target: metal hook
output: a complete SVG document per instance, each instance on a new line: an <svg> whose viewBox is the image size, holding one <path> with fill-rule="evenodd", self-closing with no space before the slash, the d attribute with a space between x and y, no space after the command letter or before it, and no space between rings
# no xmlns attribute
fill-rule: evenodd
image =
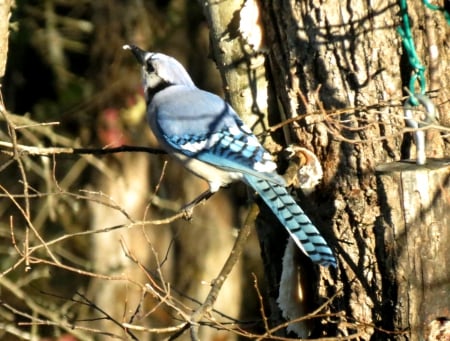
<svg viewBox="0 0 450 341"><path fill-rule="evenodd" d="M414 94L405 102L404 109L404 117L407 125L415 130L413 134L416 146L417 154L417 165L424 165L426 161L425 134L425 130L418 130L435 122L438 118L438 113L435 106L429 97L423 94ZM415 98L425 109L425 113L413 109L412 98Z"/></svg>

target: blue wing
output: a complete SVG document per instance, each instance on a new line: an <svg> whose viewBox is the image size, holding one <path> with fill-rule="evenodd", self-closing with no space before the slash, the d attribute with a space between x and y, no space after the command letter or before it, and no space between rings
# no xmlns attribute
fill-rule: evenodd
<svg viewBox="0 0 450 341"><path fill-rule="evenodd" d="M171 86L154 96L149 108L149 121L158 138L175 151L225 170L253 175L281 185L285 184L283 179L275 172L276 166L270 155L261 145L253 133L249 130L231 107L221 98L211 93L194 88L190 88L183 86ZM171 100L176 97L176 101Z"/></svg>

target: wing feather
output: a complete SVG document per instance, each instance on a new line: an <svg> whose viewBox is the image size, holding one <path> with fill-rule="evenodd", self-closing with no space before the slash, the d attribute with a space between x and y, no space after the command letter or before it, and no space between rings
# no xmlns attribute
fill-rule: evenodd
<svg viewBox="0 0 450 341"><path fill-rule="evenodd" d="M249 130L231 107L221 98L208 92L182 86L171 86L154 96L149 109L149 121L152 128L166 142L168 147L175 151L223 169L234 172L240 172L253 175L281 185L285 184L283 179L276 172L276 165L273 161L271 156L259 142L254 134ZM177 101L172 101L168 98L177 98Z"/></svg>

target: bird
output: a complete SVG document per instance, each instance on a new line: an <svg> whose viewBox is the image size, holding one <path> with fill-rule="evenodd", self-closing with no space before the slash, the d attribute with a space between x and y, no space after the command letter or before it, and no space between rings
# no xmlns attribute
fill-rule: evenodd
<svg viewBox="0 0 450 341"><path fill-rule="evenodd" d="M311 221L287 190L285 180L276 172L277 166L271 155L261 144L253 133L244 123L230 104L216 94L199 89L195 84L182 64L174 58L162 53L145 51L134 45L126 44L123 49L130 50L142 67L143 88L147 105L147 118L149 125L162 148L191 172L207 181L209 189L196 198L195 202L207 199L221 188L237 181L243 181L255 191L276 216L300 249L317 265L337 267L336 258L325 240Z"/></svg>

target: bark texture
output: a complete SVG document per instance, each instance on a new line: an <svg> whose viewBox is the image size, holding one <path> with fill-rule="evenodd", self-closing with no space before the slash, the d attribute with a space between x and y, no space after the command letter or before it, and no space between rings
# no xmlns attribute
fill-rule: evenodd
<svg viewBox="0 0 450 341"><path fill-rule="evenodd" d="M267 80L265 74L265 57L261 52L263 47L262 34L262 28L260 20L259 8L254 0L245 1L241 0L234 0L225 2L205 2L204 9L211 32L212 48L216 62L221 73L227 98L235 109L249 126L258 134L268 128L267 111L268 107L267 90Z"/></svg>
<svg viewBox="0 0 450 341"><path fill-rule="evenodd" d="M429 160L426 166L418 166L413 163L400 162L381 165L377 168L379 175L379 193L384 229L379 231L379 262L383 265L382 272L385 279L385 298L392 301L392 324L396 330L407 330L411 340L420 340L427 335L427 328L433 321L443 317L448 317L450 302L450 275L444 264L449 264L448 244L450 240L448 227L450 223L449 208L450 166L441 160Z"/></svg>
<svg viewBox="0 0 450 341"><path fill-rule="evenodd" d="M401 339L422 337L421 331L411 325L419 323L410 315L406 318L400 313L402 321L393 317L393 311L406 309L400 303L408 293L398 277L392 276L392 261L405 265L407 258L385 258L385 246L390 243L397 247L401 241L385 240L394 226L384 223L385 212L390 209L380 196L375 168L379 164L401 159L406 150L414 158L414 146L410 144L403 148L403 88L408 84L411 68L403 52L401 39L396 30L400 22L398 3L392 0L369 3L357 0L334 2L284 0L280 1L260 0L260 11L269 61L266 70L269 91L267 98L280 106L268 105L271 122L292 118L299 118L284 133L283 144L287 142L306 146L320 158L324 171L323 182L307 202L303 200L302 205L332 245L339 259L338 270L312 268L306 259L299 257L299 277L311 279L306 291L311 309L336 294L323 311L339 314L308 327L307 335L316 336L358 336L362 339L384 340L388 337ZM436 78L436 70L448 75L448 59L436 57L450 54L445 43L447 28L440 13L430 12L418 1L410 7L417 52L427 66L428 90L436 89L433 99L441 112L448 112L448 77ZM236 50L223 46L229 42L215 25L228 28L245 6L233 4L228 10L235 12L217 20L211 17L212 35L215 54L227 86L231 101L241 113L249 111L237 105L236 94L242 94L243 83L235 83L228 77L230 70L221 66L236 66ZM265 249L265 245L286 237L269 228L265 230L266 242L263 247L273 309L279 281L281 251ZM438 132L429 139L428 156L443 157L447 145ZM426 279L431 282L449 278L448 273ZM436 249L436 240L428 238L431 248ZM438 182L446 193L448 184L442 181ZM439 206L430 205L430 210L439 210ZM274 313L272 322L276 324L278 315Z"/></svg>
<svg viewBox="0 0 450 341"><path fill-rule="evenodd" d="M11 0L0 0L0 19L1 17L0 24L0 78L4 76L5 72L7 56L8 48L9 26L10 11L11 5Z"/></svg>
<svg viewBox="0 0 450 341"><path fill-rule="evenodd" d="M291 138L314 151L320 157L324 171L324 180L314 195L314 204L310 212L317 212L313 217L323 233L333 245L340 262L337 272L320 271L318 298L330 297L333 292L338 294L329 307L329 311L346 313L318 331L311 328L312 335L347 335L356 333L364 339L385 339L389 334L393 337L420 337L416 329L393 320L392 310L405 310L393 297L403 302L408 292L391 292L392 286L402 279L390 277L391 267L382 257L384 236L380 237L380 230L393 228L380 223L386 209L380 201L374 169L378 163L401 159L402 127L402 108L394 105L401 104L402 88L406 85L411 71L403 54L400 37L395 30L399 23L397 1L380 1L375 4L353 0L344 2L292 1L262 1L263 12L275 92L288 118L304 115L293 127ZM430 63L427 36L434 36L435 47L442 54L448 54L448 46L443 43L445 39L445 23L434 14L427 13L428 19L441 24L433 27L426 21L422 4L418 3L410 10L417 19L413 27L413 34L418 37L417 51L426 64ZM435 101L442 111L448 110L448 89L442 86L447 80L429 82L438 90ZM430 145L429 155L443 156L444 144L438 133ZM441 59L439 63L434 62L434 68L448 68L448 62ZM432 279L437 282L450 276L446 273ZM328 114L337 109L344 109L338 114ZM430 66L427 76L436 71ZM391 334L385 331L403 332Z"/></svg>

